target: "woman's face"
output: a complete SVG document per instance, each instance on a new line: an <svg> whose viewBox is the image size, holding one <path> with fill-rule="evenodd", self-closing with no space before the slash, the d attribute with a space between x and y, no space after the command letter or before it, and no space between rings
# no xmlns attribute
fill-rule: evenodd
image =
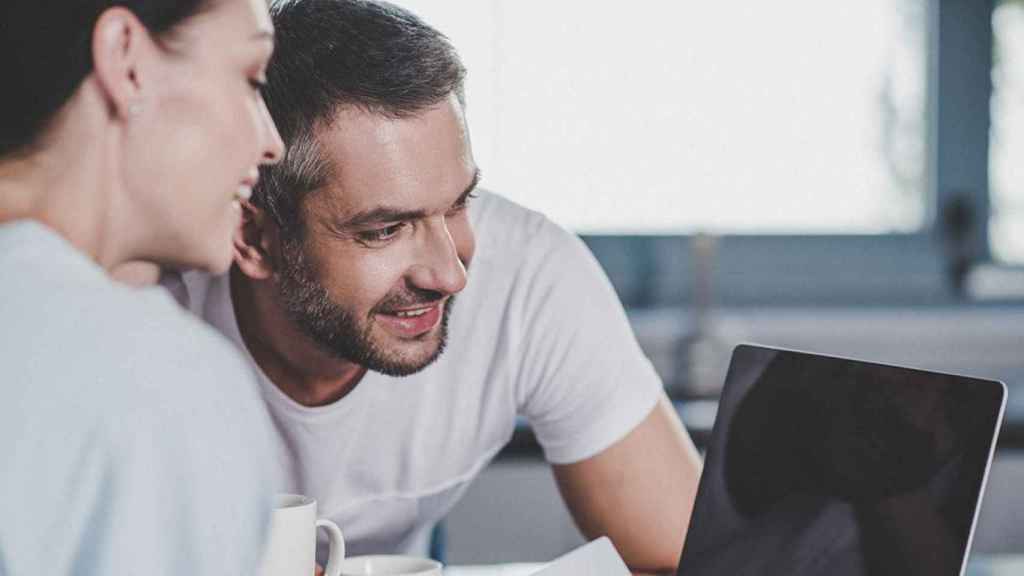
<svg viewBox="0 0 1024 576"><path fill-rule="evenodd" d="M219 273L229 268L233 255L232 238L241 218L237 198L246 196L258 177L258 165L277 161L283 155L283 145L259 92L273 47L273 29L264 0L214 0L210 7L179 25L153 53L144 77L139 79L141 100L127 127L123 171L134 223L140 229L148 253L138 256L166 265L196 267Z"/></svg>

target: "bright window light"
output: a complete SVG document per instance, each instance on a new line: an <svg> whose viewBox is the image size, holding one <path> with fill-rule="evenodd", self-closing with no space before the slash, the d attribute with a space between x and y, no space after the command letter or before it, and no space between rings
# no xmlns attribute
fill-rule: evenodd
<svg viewBox="0 0 1024 576"><path fill-rule="evenodd" d="M1003 1L997 5L993 18L994 47L993 69L992 126L990 132L990 179L992 214L990 222L990 242L994 258L1003 263L1024 264L1024 3L1017 1Z"/></svg>
<svg viewBox="0 0 1024 576"><path fill-rule="evenodd" d="M434 0L398 0L451 37L469 69L468 116L475 152L487 187L542 212L576 231L615 233L885 233L918 231L925 220L927 44L928 1L918 0L680 2L664 0L641 0L627 4L564 0L445 2Z"/></svg>

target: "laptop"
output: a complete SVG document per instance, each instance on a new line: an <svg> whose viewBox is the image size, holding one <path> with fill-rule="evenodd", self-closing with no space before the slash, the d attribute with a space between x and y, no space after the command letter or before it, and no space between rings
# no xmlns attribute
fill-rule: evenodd
<svg viewBox="0 0 1024 576"><path fill-rule="evenodd" d="M962 576L1005 405L1007 388L1001 382L743 344L735 349L723 391L677 576L734 575L738 576L813 575L846 576L917 575Z"/></svg>

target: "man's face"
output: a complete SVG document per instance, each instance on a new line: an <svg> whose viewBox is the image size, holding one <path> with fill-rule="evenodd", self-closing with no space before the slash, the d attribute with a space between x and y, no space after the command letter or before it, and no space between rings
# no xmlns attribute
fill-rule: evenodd
<svg viewBox="0 0 1024 576"><path fill-rule="evenodd" d="M335 356L390 375L407 375L421 370L438 357L444 346L453 297L466 286L466 269L476 245L465 208L478 179L459 102L453 97L412 117L396 119L357 109L343 109L332 124L319 132L320 142L333 171L328 186L306 198L301 212L307 229L303 240L282 241L282 262L275 279L282 304L294 323L320 347Z"/></svg>

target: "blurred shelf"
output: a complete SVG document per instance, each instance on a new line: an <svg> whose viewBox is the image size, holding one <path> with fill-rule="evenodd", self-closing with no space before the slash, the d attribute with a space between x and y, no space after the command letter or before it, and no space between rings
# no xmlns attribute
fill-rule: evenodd
<svg viewBox="0 0 1024 576"><path fill-rule="evenodd" d="M681 419L698 449L704 452L710 439L718 404L715 400L701 399L686 401L674 400L674 405ZM543 459L542 450L526 420L520 419L511 440L498 455L497 459ZM1024 450L1024 402L1008 403L1005 419L997 445L997 450Z"/></svg>

